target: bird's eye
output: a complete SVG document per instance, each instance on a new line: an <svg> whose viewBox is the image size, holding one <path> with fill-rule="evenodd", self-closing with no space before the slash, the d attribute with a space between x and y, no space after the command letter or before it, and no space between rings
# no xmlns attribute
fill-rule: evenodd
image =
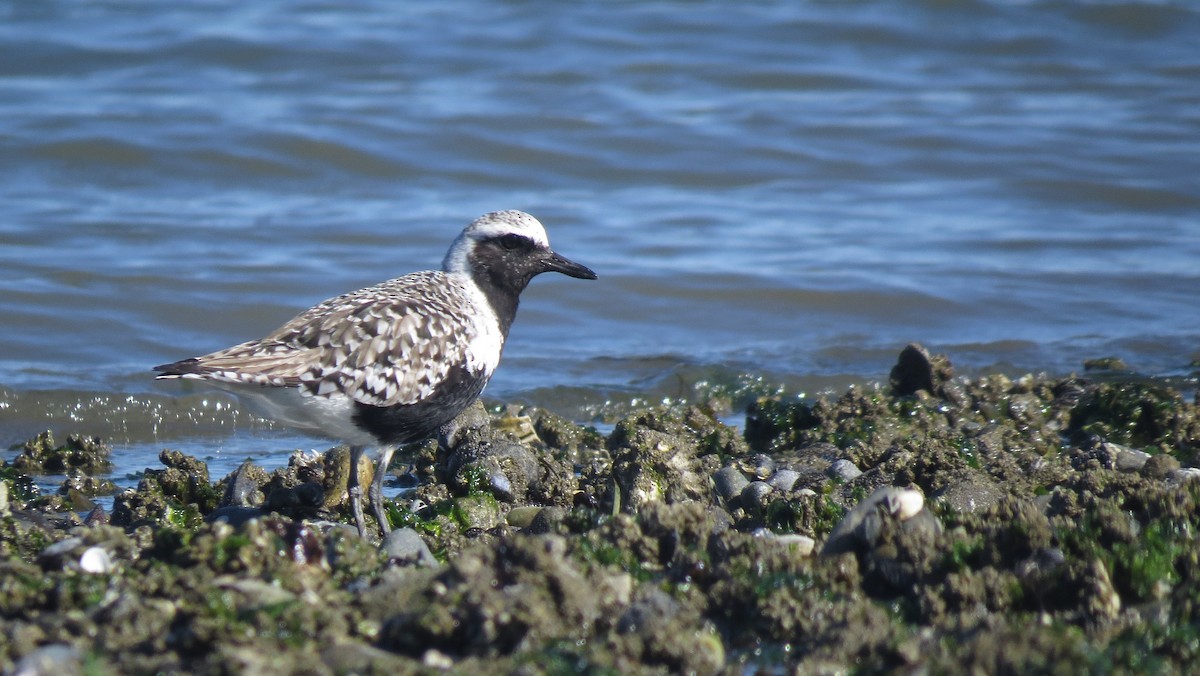
<svg viewBox="0 0 1200 676"><path fill-rule="evenodd" d="M508 234L500 237L499 240L500 244L507 250L515 250L525 248L528 244L528 239L520 235L514 234Z"/></svg>

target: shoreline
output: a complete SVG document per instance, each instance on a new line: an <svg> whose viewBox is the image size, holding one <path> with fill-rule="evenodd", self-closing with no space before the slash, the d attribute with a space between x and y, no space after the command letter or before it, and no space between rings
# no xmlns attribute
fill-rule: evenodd
<svg viewBox="0 0 1200 676"><path fill-rule="evenodd" d="M410 449L411 471L394 479L412 487L388 509L395 529L381 545L357 537L343 503L350 462L344 450L296 456L272 473L247 463L226 477L210 477L203 461L167 450L135 489L118 493L111 514L74 515L71 495L30 497L15 466L0 473L0 669L39 664L63 673L188 672L417 673L434 671L704 673L820 671L1185 670L1200 646L1200 406L1166 385L1118 375L956 378L949 360L910 345L884 383L808 400L762 395L750 405L742 432L718 422L723 400L637 409L602 434L540 409L511 406L497 417L476 406L440 446L431 442ZM88 467L88 456L103 460L103 443L44 441L28 454ZM110 490L80 479L75 492Z"/></svg>

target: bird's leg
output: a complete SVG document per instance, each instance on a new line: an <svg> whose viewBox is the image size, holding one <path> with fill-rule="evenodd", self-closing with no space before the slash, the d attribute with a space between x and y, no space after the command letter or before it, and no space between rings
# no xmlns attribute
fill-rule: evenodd
<svg viewBox="0 0 1200 676"><path fill-rule="evenodd" d="M350 475L348 483L348 493L360 537L366 537L366 530L364 514L362 504L362 489L360 485L359 465L365 446L351 446L350 451Z"/></svg>
<svg viewBox="0 0 1200 676"><path fill-rule="evenodd" d="M390 531L390 521L385 513L382 494L382 488L392 456L396 449L395 446L387 445L382 447L379 463L376 469L374 480L370 488L370 498L382 533L385 537Z"/></svg>

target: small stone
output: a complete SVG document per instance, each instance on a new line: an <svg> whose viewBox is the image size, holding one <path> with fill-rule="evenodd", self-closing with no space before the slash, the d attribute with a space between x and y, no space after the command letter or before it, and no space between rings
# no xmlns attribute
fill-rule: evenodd
<svg viewBox="0 0 1200 676"><path fill-rule="evenodd" d="M63 675L83 673L83 657L79 650L67 644L51 644L43 646L24 656L14 667L10 673L14 676L41 676L51 674L59 674Z"/></svg>
<svg viewBox="0 0 1200 676"><path fill-rule="evenodd" d="M402 564L408 564L428 566L436 565L437 561L425 542L414 529L405 527L393 530L385 537L381 547L386 556L392 561Z"/></svg>
<svg viewBox="0 0 1200 676"><path fill-rule="evenodd" d="M490 495L484 494L460 497L455 500L455 507L464 525L468 529L476 528L484 531L501 525L502 519L497 501Z"/></svg>
<svg viewBox="0 0 1200 676"><path fill-rule="evenodd" d="M800 477L800 473L794 470L786 469L780 469L767 482L774 488L781 491L790 491L794 486Z"/></svg>
<svg viewBox="0 0 1200 676"><path fill-rule="evenodd" d="M1167 475L1166 480L1167 484L1173 486L1177 486L1187 482L1200 480L1200 469L1189 467L1173 470Z"/></svg>
<svg viewBox="0 0 1200 676"><path fill-rule="evenodd" d="M750 482L737 467L731 465L722 468L713 475L714 486L719 496L727 502L737 499Z"/></svg>
<svg viewBox="0 0 1200 676"><path fill-rule="evenodd" d="M801 534L785 534L776 536L776 540L790 550L801 556L807 556L811 555L815 548L816 541L812 538Z"/></svg>
<svg viewBox="0 0 1200 676"><path fill-rule="evenodd" d="M258 467L249 461L246 461L231 473L226 480L226 488L221 502L221 506L256 507L262 505L264 498L261 488L266 482L267 478L264 470Z"/></svg>
<svg viewBox="0 0 1200 676"><path fill-rule="evenodd" d="M741 499L744 505L750 506L761 504L762 500L773 491L771 485L763 481L755 481L747 484L741 494Z"/></svg>
<svg viewBox="0 0 1200 676"><path fill-rule="evenodd" d="M85 572L95 574L103 574L112 571L115 566L107 551L100 547L96 546L92 546L85 550L81 556L79 562L80 568Z"/></svg>
<svg viewBox="0 0 1200 676"><path fill-rule="evenodd" d="M527 532L531 534L546 534L556 532L559 526L566 519L566 510L560 507L548 506L539 510L534 519L525 530Z"/></svg>
<svg viewBox="0 0 1200 676"><path fill-rule="evenodd" d="M941 385L953 376L953 369L944 356L931 356L927 349L920 345L915 343L907 345L901 352L896 364L890 372L889 379L893 394L897 396L909 396L921 390L934 395L940 394Z"/></svg>
<svg viewBox="0 0 1200 676"><path fill-rule="evenodd" d="M543 508L542 506L534 505L513 507L506 515L506 520L509 525L518 528L526 528L531 524Z"/></svg>
<svg viewBox="0 0 1200 676"><path fill-rule="evenodd" d="M832 478L837 479L843 482L848 482L852 481L864 473L851 461L847 459L839 459L832 463L828 471L828 475Z"/></svg>
<svg viewBox="0 0 1200 676"><path fill-rule="evenodd" d="M39 553L38 558L41 561L53 563L59 563L73 551L83 546L83 540L79 537L70 537L52 544L46 547Z"/></svg>
<svg viewBox="0 0 1200 676"><path fill-rule="evenodd" d="M1113 469L1123 472L1140 472L1150 457L1150 453L1112 443L1103 443L1104 449L1109 455L1112 460Z"/></svg>
<svg viewBox="0 0 1200 676"><path fill-rule="evenodd" d="M92 527L102 525L107 525L110 521L109 516L101 504L96 504L93 508L87 515L84 520L85 525ZM4 485L0 483L0 488Z"/></svg>
<svg viewBox="0 0 1200 676"><path fill-rule="evenodd" d="M1007 493L985 478L979 477L971 477L958 481L954 481L939 489L932 497L936 502L946 505L960 513L981 513L989 509L1000 501Z"/></svg>

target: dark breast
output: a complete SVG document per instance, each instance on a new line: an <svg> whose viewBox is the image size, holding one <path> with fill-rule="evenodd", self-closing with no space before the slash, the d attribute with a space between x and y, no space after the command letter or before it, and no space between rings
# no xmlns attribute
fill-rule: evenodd
<svg viewBox="0 0 1200 676"><path fill-rule="evenodd" d="M451 368L445 379L439 384L431 395L415 403L390 406L377 406L360 403L354 403L354 422L373 436L383 445L396 445L421 441L431 436L443 425L451 420L474 402L483 391L489 378L483 374L473 374L460 365Z"/></svg>

